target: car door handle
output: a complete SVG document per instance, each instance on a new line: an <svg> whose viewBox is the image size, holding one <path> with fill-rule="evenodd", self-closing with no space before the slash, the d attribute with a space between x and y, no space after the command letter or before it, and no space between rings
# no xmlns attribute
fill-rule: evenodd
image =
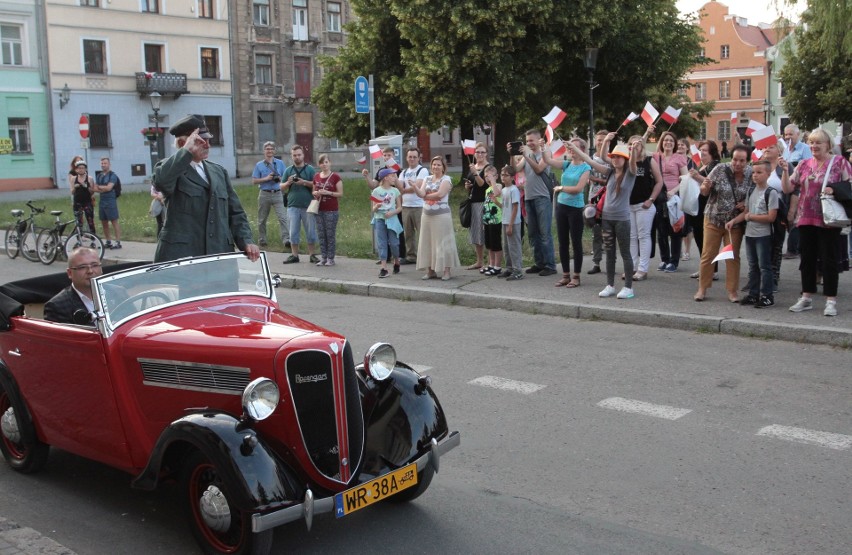
<svg viewBox="0 0 852 555"><path fill-rule="evenodd" d="M22 355L17 347L16 349L10 350L9 349L8 354L14 356L21 357Z"/></svg>

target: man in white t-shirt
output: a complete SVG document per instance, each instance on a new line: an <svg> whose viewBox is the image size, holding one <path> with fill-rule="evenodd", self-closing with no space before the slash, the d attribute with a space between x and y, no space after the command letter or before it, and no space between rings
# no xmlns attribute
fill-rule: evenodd
<svg viewBox="0 0 852 555"><path fill-rule="evenodd" d="M417 250L417 235L419 234L422 210L424 202L422 198L416 195L414 186L421 187L424 179L428 176L429 171L420 164L421 158L420 150L416 147L407 147L406 156L407 167L401 172L400 181L402 188L402 221L404 232L406 257L401 260L401 264L416 264Z"/></svg>

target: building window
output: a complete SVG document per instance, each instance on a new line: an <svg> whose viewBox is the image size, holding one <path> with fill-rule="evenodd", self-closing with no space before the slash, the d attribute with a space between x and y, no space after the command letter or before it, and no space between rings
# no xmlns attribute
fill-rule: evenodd
<svg viewBox="0 0 852 555"><path fill-rule="evenodd" d="M706 130L706 122L702 121L698 123L698 127L697 140L699 141L703 141L707 139Z"/></svg>
<svg viewBox="0 0 852 555"><path fill-rule="evenodd" d="M327 7L327 31L332 32L341 32L341 4L337 2L328 2Z"/></svg>
<svg viewBox="0 0 852 555"><path fill-rule="evenodd" d="M706 51L704 47L701 47L699 53L699 57L701 58L705 58L706 56Z"/></svg>
<svg viewBox="0 0 852 555"><path fill-rule="evenodd" d="M106 45L105 41L97 40L91 40L83 39L84 63L84 72L88 74L106 74Z"/></svg>
<svg viewBox="0 0 852 555"><path fill-rule="evenodd" d="M695 88L695 101L702 100L706 100L706 82L699 82L701 83L696 83Z"/></svg>
<svg viewBox="0 0 852 555"><path fill-rule="evenodd" d="M89 139L91 148L112 148L110 132L110 115L89 114Z"/></svg>
<svg viewBox="0 0 852 555"><path fill-rule="evenodd" d="M786 89L783 84L784 83L779 81L778 83L779 87L778 88L779 93L778 91L779 98L784 98L786 95Z"/></svg>
<svg viewBox="0 0 852 555"><path fill-rule="evenodd" d="M269 0L254 0L253 5L253 24L256 26L269 26L270 17L269 16Z"/></svg>
<svg viewBox="0 0 852 555"><path fill-rule="evenodd" d="M201 49L201 78L206 79L219 79L219 74L218 49L214 48L205 47Z"/></svg>
<svg viewBox="0 0 852 555"><path fill-rule="evenodd" d="M95 7L99 7L99 0L80 0L80 5L82 6Z"/></svg>
<svg viewBox="0 0 852 555"><path fill-rule="evenodd" d="M258 142L257 149L262 151L262 145L268 141L276 142L275 123L274 111L257 111L257 132Z"/></svg>
<svg viewBox="0 0 852 555"><path fill-rule="evenodd" d="M159 0L142 0L142 12L153 13L159 13Z"/></svg>
<svg viewBox="0 0 852 555"><path fill-rule="evenodd" d="M718 140L723 140L727 141L731 139L731 125L729 120L725 119L718 122Z"/></svg>
<svg viewBox="0 0 852 555"><path fill-rule="evenodd" d="M721 45L720 54L720 58L723 59L729 59L730 49L729 45Z"/></svg>
<svg viewBox="0 0 852 555"><path fill-rule="evenodd" d="M272 84L272 56L268 54L255 54L255 84Z"/></svg>
<svg viewBox="0 0 852 555"><path fill-rule="evenodd" d="M12 154L32 153L30 142L30 122L29 118L9 118L8 121L9 134L12 142Z"/></svg>
<svg viewBox="0 0 852 555"><path fill-rule="evenodd" d="M739 81L740 89L740 98L751 98L751 79L744 79Z"/></svg>
<svg viewBox="0 0 852 555"><path fill-rule="evenodd" d="M348 145L342 142L338 138L329 139L329 150L335 151L346 150L348 149Z"/></svg>
<svg viewBox="0 0 852 555"><path fill-rule="evenodd" d="M145 71L147 72L162 73L163 63L162 57L163 51L163 45L148 44L144 44L144 57Z"/></svg>
<svg viewBox="0 0 852 555"><path fill-rule="evenodd" d="M310 70L310 59L306 58L294 58L295 94L296 98L309 98L311 89Z"/></svg>
<svg viewBox="0 0 852 555"><path fill-rule="evenodd" d="M198 0L198 18L206 18L213 19L213 0Z"/></svg>
<svg viewBox="0 0 852 555"><path fill-rule="evenodd" d="M220 116L205 115L204 118L208 130L213 137L208 141L211 146L223 146L224 144L222 133L222 117Z"/></svg>
<svg viewBox="0 0 852 555"><path fill-rule="evenodd" d="M444 126L441 128L442 140L443 144L453 144L453 135L452 131L449 126Z"/></svg>
<svg viewBox="0 0 852 555"><path fill-rule="evenodd" d="M730 80L723 80L719 82L719 99L729 99L731 94L730 90L731 84Z"/></svg>
<svg viewBox="0 0 852 555"><path fill-rule="evenodd" d="M304 41L308 40L308 22L307 0L293 0L293 40L300 41Z"/></svg>
<svg viewBox="0 0 852 555"><path fill-rule="evenodd" d="M0 42L2 45L2 65L23 65L22 50L22 27L18 25L4 24L0 26Z"/></svg>

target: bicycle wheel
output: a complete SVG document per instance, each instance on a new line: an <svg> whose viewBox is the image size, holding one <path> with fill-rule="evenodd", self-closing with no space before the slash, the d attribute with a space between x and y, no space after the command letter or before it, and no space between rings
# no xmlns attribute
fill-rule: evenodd
<svg viewBox="0 0 852 555"><path fill-rule="evenodd" d="M17 257L20 251L19 244L19 236L16 224L12 224L6 228L4 241L6 253L12 260Z"/></svg>
<svg viewBox="0 0 852 555"><path fill-rule="evenodd" d="M34 224L30 223L25 231L21 236L20 246L21 254L28 260L34 262L38 262L39 260L36 241L37 235Z"/></svg>
<svg viewBox="0 0 852 555"><path fill-rule="evenodd" d="M69 236L65 243L65 252L66 258L69 258L74 249L78 247L84 247L91 248L97 251L100 259L103 259L104 249L102 241L95 235L89 232L85 232L78 234L74 233Z"/></svg>
<svg viewBox="0 0 852 555"><path fill-rule="evenodd" d="M59 235L53 230L45 229L40 232L36 239L37 251L39 259L43 264L48 265L52 264L56 259L58 252Z"/></svg>

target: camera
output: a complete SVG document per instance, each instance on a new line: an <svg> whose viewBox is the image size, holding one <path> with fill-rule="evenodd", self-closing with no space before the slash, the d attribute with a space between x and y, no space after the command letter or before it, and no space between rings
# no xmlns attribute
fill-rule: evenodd
<svg viewBox="0 0 852 555"><path fill-rule="evenodd" d="M520 141L513 141L511 142L510 143L510 154L513 155L521 155L522 153L522 149L523 143Z"/></svg>
<svg viewBox="0 0 852 555"><path fill-rule="evenodd" d="M275 183L277 183L281 181L281 176L278 174L273 172L273 173L269 174L271 175L271 181Z"/></svg>

